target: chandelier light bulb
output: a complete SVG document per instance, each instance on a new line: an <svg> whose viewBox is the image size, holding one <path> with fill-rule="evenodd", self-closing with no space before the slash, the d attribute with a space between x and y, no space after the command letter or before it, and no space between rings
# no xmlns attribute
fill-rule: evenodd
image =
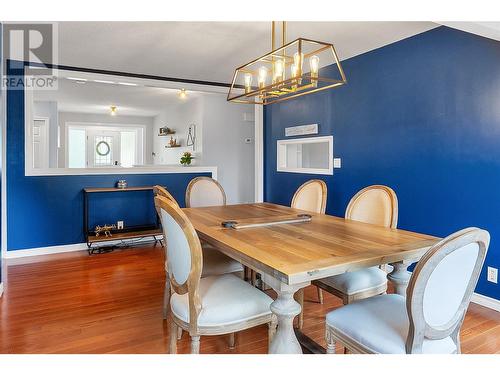
<svg viewBox="0 0 500 375"><path fill-rule="evenodd" d="M317 86L318 81L319 69L319 57L315 55L311 56L309 61L310 65L311 79L311 83L313 86Z"/></svg>
<svg viewBox="0 0 500 375"><path fill-rule="evenodd" d="M294 61L294 65L296 68L296 73L298 76L302 75L303 62L304 54L302 53L296 52L293 57Z"/></svg>
<svg viewBox="0 0 500 375"><path fill-rule="evenodd" d="M276 82L282 81L283 79L284 68L284 64L282 60L280 59L276 61L274 66L275 70L275 77L274 77Z"/></svg>
<svg viewBox="0 0 500 375"><path fill-rule="evenodd" d="M250 92L251 90L252 78L253 80L252 74L248 73L247 72L244 76L245 92L246 93Z"/></svg>
<svg viewBox="0 0 500 375"><path fill-rule="evenodd" d="M267 74L268 72L266 67L263 66L259 68L258 82L259 88L260 89L262 89L266 84Z"/></svg>

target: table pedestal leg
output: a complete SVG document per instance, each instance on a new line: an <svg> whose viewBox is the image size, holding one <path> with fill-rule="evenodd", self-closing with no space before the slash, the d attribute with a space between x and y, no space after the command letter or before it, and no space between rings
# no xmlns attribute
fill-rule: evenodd
<svg viewBox="0 0 500 375"><path fill-rule="evenodd" d="M301 309L301 305L294 300L294 293L304 287L310 284L309 282L295 285L287 285L271 277L264 275L264 282L273 288L278 294L278 298L270 305L271 311L277 316L278 326L276 331L269 346L269 354L302 354L302 350L294 331L293 326L294 317L300 313Z"/></svg>
<svg viewBox="0 0 500 375"><path fill-rule="evenodd" d="M411 261L401 261L403 262L391 263L391 265L393 268L392 272L387 275L387 277L394 285L396 294L402 295L402 296L406 297L406 290L411 274L406 268L411 264Z"/></svg>

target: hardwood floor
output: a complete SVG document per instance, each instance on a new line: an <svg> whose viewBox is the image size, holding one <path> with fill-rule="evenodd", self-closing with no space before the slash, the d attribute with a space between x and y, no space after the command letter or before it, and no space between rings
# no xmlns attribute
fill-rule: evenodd
<svg viewBox="0 0 500 375"><path fill-rule="evenodd" d="M5 262L3 272L6 289L4 295L0 300L0 353L166 353L168 346L168 325L162 322L162 298L164 281L163 262L163 251L159 246L127 249L107 254L88 256L86 252L69 253L50 256L33 257ZM500 353L500 313L471 303L462 331L462 352L467 353ZM201 353L267 353L267 327L262 326L239 333L236 337L236 349L228 349L228 336L201 337ZM330 310L341 305L340 299L326 293L324 305L317 304L315 287L308 287L305 297L304 333L324 345L324 316ZM178 344L178 353L189 353L189 337L185 332Z"/></svg>

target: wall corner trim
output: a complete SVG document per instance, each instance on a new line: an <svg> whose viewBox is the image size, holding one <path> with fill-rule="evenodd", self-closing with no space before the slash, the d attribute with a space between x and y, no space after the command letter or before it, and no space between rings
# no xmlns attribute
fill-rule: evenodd
<svg viewBox="0 0 500 375"><path fill-rule="evenodd" d="M486 307L494 310L500 312L500 300L499 300L476 293L473 293L471 300L471 302L475 303L484 307Z"/></svg>
<svg viewBox="0 0 500 375"><path fill-rule="evenodd" d="M0 282L0 298L2 297L4 289L4 286L2 282Z"/></svg>

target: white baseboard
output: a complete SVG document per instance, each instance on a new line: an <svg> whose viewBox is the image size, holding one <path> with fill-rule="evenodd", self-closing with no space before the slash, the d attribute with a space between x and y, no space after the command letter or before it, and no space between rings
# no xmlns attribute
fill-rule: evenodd
<svg viewBox="0 0 500 375"><path fill-rule="evenodd" d="M54 246L35 248L28 249L16 250L7 251L3 253L3 259L10 259L26 257L35 256L57 254L78 251L87 250L88 248L86 243L77 243L79 244L74 244ZM146 238L142 239L136 240L131 240L129 243L139 244L143 242L151 242L151 238ZM110 241L106 242L106 246L117 245L123 242L119 240L114 241ZM157 236L157 239L162 239L164 236Z"/></svg>
<svg viewBox="0 0 500 375"><path fill-rule="evenodd" d="M473 293L471 300L471 302L475 303L484 307L486 307L497 311L500 312L500 300L499 300L476 293Z"/></svg>

